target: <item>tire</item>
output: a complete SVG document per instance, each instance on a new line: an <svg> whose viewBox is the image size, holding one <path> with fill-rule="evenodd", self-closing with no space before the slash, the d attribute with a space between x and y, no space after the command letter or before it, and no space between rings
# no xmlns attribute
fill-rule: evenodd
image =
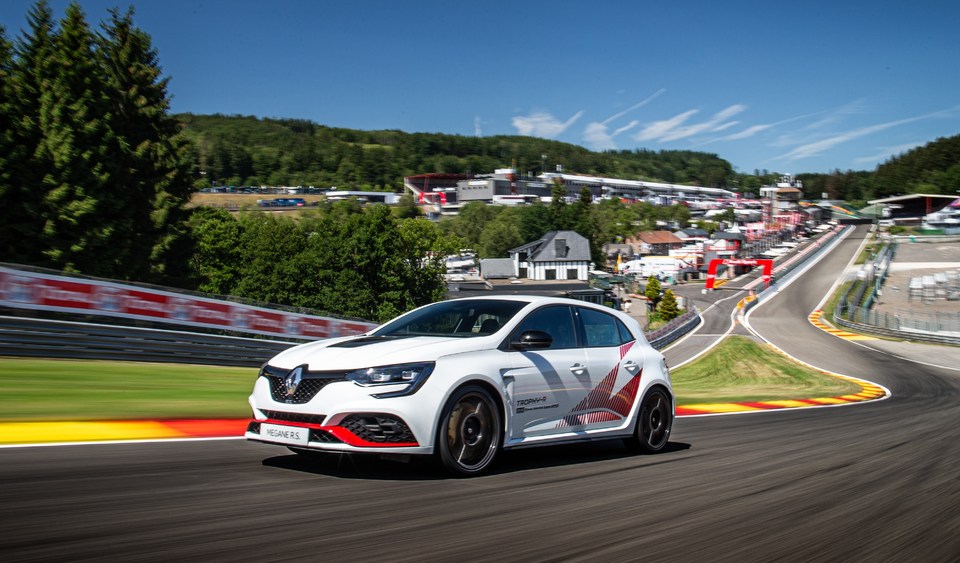
<svg viewBox="0 0 960 563"><path fill-rule="evenodd" d="M458 389L448 400L442 411L437 431L437 453L442 464L446 470L454 475L462 477L476 476L487 470L493 463L500 449L502 436L502 428L500 410L497 401L482 387L471 385Z"/></svg>
<svg viewBox="0 0 960 563"><path fill-rule="evenodd" d="M656 453L662 451L668 443L673 421L672 400L664 389L658 387L649 391L644 397L640 406L637 422L633 436L626 443L633 449L642 453Z"/></svg>

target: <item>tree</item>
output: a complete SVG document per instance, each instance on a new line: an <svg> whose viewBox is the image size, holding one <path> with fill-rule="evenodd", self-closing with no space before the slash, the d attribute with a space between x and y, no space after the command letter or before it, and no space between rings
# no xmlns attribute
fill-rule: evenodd
<svg viewBox="0 0 960 563"><path fill-rule="evenodd" d="M661 299L656 308L657 312L662 320L669 321L679 316L680 312L675 295L670 289L665 290Z"/></svg>
<svg viewBox="0 0 960 563"><path fill-rule="evenodd" d="M661 285L658 279L654 276L649 276L645 288L644 295L655 307L661 299L660 293L661 291Z"/></svg>
<svg viewBox="0 0 960 563"><path fill-rule="evenodd" d="M203 207L194 210L188 221L189 231L193 240L193 253L190 260L190 265L195 288L201 291L221 295L232 295L241 276L240 268L242 261L240 249L241 225L227 210Z"/></svg>
<svg viewBox="0 0 960 563"><path fill-rule="evenodd" d="M568 217L566 211L567 204L566 201L566 189L560 179L555 179L552 191L550 207L552 218L552 230L564 230L568 229Z"/></svg>
<svg viewBox="0 0 960 563"><path fill-rule="evenodd" d="M405 287L407 291L409 303L413 306L419 306L444 299L446 291L446 284L444 276L446 269L445 257L456 253L465 245L457 237L445 235L435 223L421 219L404 219L397 222L401 241L401 256L405 272Z"/></svg>
<svg viewBox="0 0 960 563"><path fill-rule="evenodd" d="M10 151L4 153L8 159L3 168L15 181L0 197L0 250L4 260L39 265L47 265L40 239L44 222L43 199L46 190L43 179L51 164L40 149L43 134L39 121L41 94L53 80L56 68L53 61L55 23L51 9L45 0L39 0L27 13L28 28L14 45L8 82L5 78L2 87L10 98L6 116L11 129L4 129L10 136ZM26 240L36 244L22 244Z"/></svg>
<svg viewBox="0 0 960 563"><path fill-rule="evenodd" d="M397 218L415 218L420 216L421 214L420 210L417 205L414 196L410 193L405 193L400 199L398 205L394 208L394 212Z"/></svg>
<svg viewBox="0 0 960 563"><path fill-rule="evenodd" d="M522 237L520 227L522 210L518 209L506 209L495 218L489 222L481 235L477 249L480 258L499 258L508 256L508 251L525 243Z"/></svg>
<svg viewBox="0 0 960 563"><path fill-rule="evenodd" d="M160 281L182 277L183 271L177 265L186 263L181 226L186 218L184 207L192 191L191 176L186 165L186 142L176 121L169 116L168 78L161 78L158 56L148 35L133 25L133 7L122 13L116 9L110 9L110 20L102 26L103 33L98 37L98 58L105 81L108 103L106 118L115 143L112 148L110 197L124 206L125 213L118 217L111 244L130 248L123 265L128 277Z"/></svg>
<svg viewBox="0 0 960 563"><path fill-rule="evenodd" d="M53 37L52 57L56 70L42 86L39 109L39 126L42 137L36 151L39 161L48 165L43 180L44 195L42 213L44 221L41 242L43 253L51 265L64 270L108 277L125 277L124 260L130 256L128 246L116 244L121 234L117 232L117 223L126 211L124 203L115 199L108 164L114 155L110 149L116 142L104 118L107 111L105 87L93 55L94 39L80 7L73 3L68 6L59 30Z"/></svg>
<svg viewBox="0 0 960 563"><path fill-rule="evenodd" d="M461 209L459 215L446 223L443 228L463 239L469 247L474 248L479 247L481 235L489 222L503 209L491 206L479 201L466 203Z"/></svg>
<svg viewBox="0 0 960 563"><path fill-rule="evenodd" d="M277 304L298 305L302 294L303 278L310 275L301 268L300 253L306 245L305 234L299 229L291 218L265 213L255 213L242 216L239 246L239 277L233 291L239 296Z"/></svg>
<svg viewBox="0 0 960 563"><path fill-rule="evenodd" d="M16 261L21 260L23 244L17 244L23 240L18 233L18 224L30 218L30 214L22 197L22 185L12 169L18 158L17 152L19 148L14 134L15 122L15 106L13 102L14 93L11 81L13 65L12 46L6 38L4 27L0 26L0 259Z"/></svg>

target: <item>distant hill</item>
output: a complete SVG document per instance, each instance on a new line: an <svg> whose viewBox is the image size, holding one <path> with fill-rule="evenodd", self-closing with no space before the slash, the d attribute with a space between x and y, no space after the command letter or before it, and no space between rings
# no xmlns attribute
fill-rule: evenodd
<svg viewBox="0 0 960 563"><path fill-rule="evenodd" d="M271 119L242 116L178 114L174 116L183 126L190 143L190 156L195 166L198 185L294 185L401 191L403 176L434 172L457 173L492 173L495 168L515 167L521 172L553 171L560 164L566 172L716 187L734 186L737 177L730 163L714 154L691 151L662 151L632 150L595 152L576 145L525 136L501 136L473 137L435 133L408 133L396 130L365 131L330 127L299 119Z"/></svg>
<svg viewBox="0 0 960 563"><path fill-rule="evenodd" d="M953 195L960 191L960 135L943 138L911 150L880 165L874 175L874 194L878 198L901 194L918 193Z"/></svg>
<svg viewBox="0 0 960 563"><path fill-rule="evenodd" d="M914 193L941 194L953 195L960 189L960 135L947 138L942 138L887 160L873 171L836 171L826 174L798 174L797 178L802 180L806 198L819 199L824 193L828 199L840 199L865 204L867 200Z"/></svg>

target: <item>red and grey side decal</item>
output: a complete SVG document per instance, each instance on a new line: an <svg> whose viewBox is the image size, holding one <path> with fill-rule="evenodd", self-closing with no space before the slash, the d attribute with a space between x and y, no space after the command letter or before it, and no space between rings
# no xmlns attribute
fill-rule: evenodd
<svg viewBox="0 0 960 563"><path fill-rule="evenodd" d="M586 397L558 422L557 428L599 423L619 420L629 415L636 400L642 370L634 376L617 392L613 391L618 375L620 366L619 362L614 367L604 378L597 387L590 391ZM635 342L631 342L620 346L620 362L624 358Z"/></svg>

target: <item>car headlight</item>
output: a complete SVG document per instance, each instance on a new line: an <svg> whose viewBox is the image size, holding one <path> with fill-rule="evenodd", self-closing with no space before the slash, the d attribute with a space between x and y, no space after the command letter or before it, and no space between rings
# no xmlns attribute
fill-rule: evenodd
<svg viewBox="0 0 960 563"><path fill-rule="evenodd" d="M433 370L435 364L431 362L417 363L373 367L365 369L351 371L346 374L346 379L362 386L372 386L392 384L409 384L408 388L397 393L378 395L382 397L391 396L398 396L402 394L410 394L420 387Z"/></svg>

